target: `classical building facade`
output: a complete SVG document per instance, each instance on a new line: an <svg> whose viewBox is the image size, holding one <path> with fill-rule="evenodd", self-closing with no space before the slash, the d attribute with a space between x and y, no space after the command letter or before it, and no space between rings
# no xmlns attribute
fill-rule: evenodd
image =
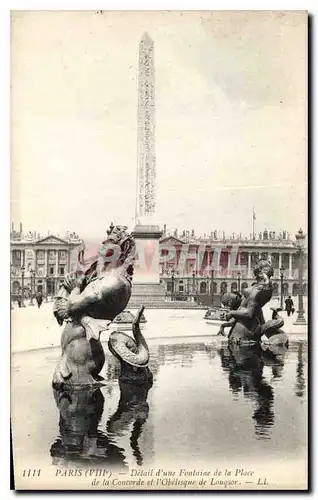
<svg viewBox="0 0 318 500"><path fill-rule="evenodd" d="M270 260L274 268L273 282L274 286L274 295L280 295L282 290L284 295L297 295L299 288L298 260L296 243L287 232L278 233L265 231L254 237L245 238L240 235L233 235L227 238L224 234L211 233L209 237L197 238L193 232L184 231L180 236L176 231L172 234L164 236L160 241L160 274L161 282L165 284L167 294L183 295L192 294L210 294L220 295L226 291L244 289L254 282L253 267L257 259L265 258ZM303 278L303 293L307 294L308 279L307 272L307 264L305 263Z"/></svg>
<svg viewBox="0 0 318 500"><path fill-rule="evenodd" d="M76 233L68 233L62 238L53 234L43 237L36 233L30 231L26 233L23 232L22 223L19 230L14 230L13 226L10 234L11 240L11 293L14 297L23 291L25 296L39 292L45 295L51 295L57 290L64 276L73 270L76 265L78 250L82 242Z"/></svg>

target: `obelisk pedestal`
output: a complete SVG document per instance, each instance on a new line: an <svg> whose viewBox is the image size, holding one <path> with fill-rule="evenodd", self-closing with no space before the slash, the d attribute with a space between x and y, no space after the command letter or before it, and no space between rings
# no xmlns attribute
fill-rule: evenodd
<svg viewBox="0 0 318 500"><path fill-rule="evenodd" d="M136 225L132 234L136 243L136 259L134 269L134 284L150 284L154 285L160 283L159 270L159 240L162 234L158 226L154 225Z"/></svg>
<svg viewBox="0 0 318 500"><path fill-rule="evenodd" d="M163 307L165 303L165 289L164 285L160 283L159 266L159 254L160 256L159 242L162 232L158 225L142 224L137 224L132 232L136 245L136 257L134 266L134 270L132 286L132 295L128 307L140 307L142 304L149 308Z"/></svg>
<svg viewBox="0 0 318 500"><path fill-rule="evenodd" d="M132 296L128 307L138 307L142 304L149 308L162 306L165 301L165 291L164 286L160 283L159 266L159 242L162 232L157 225L150 225L140 224L135 226L134 230L132 233L136 243L136 258L134 266L134 270L132 290Z"/></svg>

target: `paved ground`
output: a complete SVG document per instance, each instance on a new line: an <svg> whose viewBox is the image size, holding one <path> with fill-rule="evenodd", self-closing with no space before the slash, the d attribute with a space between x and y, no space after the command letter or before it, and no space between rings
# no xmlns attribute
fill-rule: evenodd
<svg viewBox="0 0 318 500"><path fill-rule="evenodd" d="M47 347L57 346L60 344L61 330L52 313L52 303L44 304L39 310L37 306L28 306L24 308L14 308L11 312L11 344L12 352L29 350Z"/></svg>
<svg viewBox="0 0 318 500"><path fill-rule="evenodd" d="M24 351L43 348L47 348L60 345L60 341L62 329L57 323L52 313L52 303L44 303L40 309L36 306L28 306L24 308L19 308L15 307L11 312L11 340L12 352ZM148 309L146 312L146 317L148 321L146 327L146 335L148 339L155 338L162 338L190 336L205 336L209 337L217 333L218 327L213 325L206 325L203 318L205 312L201 310L152 310ZM309 326L297 326L293 324L297 316L297 313L288 318L286 312L282 312L285 321L284 330L289 334L306 334ZM268 306L264 311L265 319L269 319L271 314ZM105 339L107 339L107 333Z"/></svg>

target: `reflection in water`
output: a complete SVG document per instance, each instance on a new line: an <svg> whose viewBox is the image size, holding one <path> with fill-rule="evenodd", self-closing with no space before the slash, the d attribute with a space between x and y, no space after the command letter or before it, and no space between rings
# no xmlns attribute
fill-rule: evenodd
<svg viewBox="0 0 318 500"><path fill-rule="evenodd" d="M255 423L255 433L257 438L262 439L268 439L270 436L270 429L274 424L275 420L274 409L274 391L272 387L266 380L263 375L264 366L270 366L272 371L273 378L281 378L284 364L285 349L283 348L275 352L268 350L264 351L258 346L237 346L224 346L219 351L222 367L228 374L229 385L233 394L237 395L242 391L245 398L254 402L256 407L252 416Z"/></svg>
<svg viewBox="0 0 318 500"><path fill-rule="evenodd" d="M212 446L217 446L224 456L224 441L228 438L221 434L205 434L207 414L213 415L214 406L227 409L226 414L221 416L229 427L240 414L242 432L240 436L231 435L231 447L241 451L243 434L247 453L255 449L255 439L257 439L257 449L272 453L289 453L289 439L283 440L287 451L280 444L284 435L295 439L302 430L301 425L296 425L298 406L306 396L306 343L291 343L286 357L286 348L264 351L258 347L218 345L210 341L206 342L196 339L192 342L158 343L151 346L150 368L154 375L154 384L150 412L148 402L149 385L117 381L121 368L115 358L108 356L103 375L108 382L102 389L77 391L54 391L55 401L59 411L59 437L50 448L54 463L66 466L72 462L101 466L105 465L125 471L131 466L151 466L157 459L161 463L168 451L186 460L189 456L189 440L185 439L193 429L193 437L198 443L198 456L208 456ZM187 414L187 418L179 420L178 406ZM229 388L234 397L223 397ZM197 412L202 399L203 413ZM298 397L284 398L292 392ZM296 440L292 447L293 453L298 445ZM270 438L274 446L268 448ZM279 408L279 419L275 408ZM120 394L118 399L118 387L119 383ZM198 379L201 384L198 391ZM280 388L275 394L274 388ZM178 437L175 430L178 425Z"/></svg>
<svg viewBox="0 0 318 500"><path fill-rule="evenodd" d="M160 365L164 365L170 362L170 363L177 364L182 366L195 367L195 357L198 353L207 355L208 360L212 360L216 354L216 350L215 345L201 342L194 342L187 344L160 344L158 347L158 353L157 355ZM227 346L227 341L223 343Z"/></svg>
<svg viewBox="0 0 318 500"><path fill-rule="evenodd" d="M61 391L54 389L54 397L60 413L59 428L60 432L60 436L51 447L51 455L55 464L66 465L67 461L78 462L88 462L92 463L97 462L111 463L122 468L126 468L124 450L120 448L105 434L98 430L98 425L104 409L104 397L100 389L71 390Z"/></svg>
<svg viewBox="0 0 318 500"><path fill-rule="evenodd" d="M301 398L303 398L305 394L305 390L306 386L305 387L304 365L304 354L303 343L299 343L298 346L297 360L296 371L296 380L295 395Z"/></svg>
<svg viewBox="0 0 318 500"><path fill-rule="evenodd" d="M50 450L54 465L66 465L69 461L95 464L107 464L122 470L128 469L125 450L116 444L117 438L127 430L129 425L133 424L130 440L130 445L138 465L142 465L142 454L138 445L138 440L142 431L142 427L148 417L149 407L146 400L150 388L149 384L134 385L120 382L120 398L117 410L108 420L106 427L107 432L97 430L104 410L104 397L100 389L70 390L61 391L54 389L54 396L60 415L59 426L60 436L52 445Z"/></svg>
<svg viewBox="0 0 318 500"><path fill-rule="evenodd" d="M121 381L119 381L120 391L120 398L117 410L109 419L107 423L107 431L111 437L119 437L125 433L129 427L130 424L133 423L133 428L131 433L130 442L134 457L136 458L137 465L142 465L143 459L142 454L138 445L138 440L142 432L142 428L148 417L149 411L149 407L147 400L148 392L152 384L148 383L133 384Z"/></svg>

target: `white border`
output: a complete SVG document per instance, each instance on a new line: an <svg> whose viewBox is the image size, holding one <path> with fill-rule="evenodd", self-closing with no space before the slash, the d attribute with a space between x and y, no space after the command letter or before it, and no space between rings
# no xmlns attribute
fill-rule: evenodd
<svg viewBox="0 0 318 500"><path fill-rule="evenodd" d="M0 230L4 240L0 246L0 260L3 277L0 282L1 292L0 300L2 321L1 330L1 338L2 342L1 351L2 358L0 361L1 401L0 405L1 409L1 423L0 427L1 435L0 439L2 456L1 465L0 487L1 493L1 498L6 498L8 494L10 475L10 438L9 415L10 404L9 395L10 351L10 308L9 291L10 269L9 265L10 259L9 237L10 223L10 180L9 143L10 89L9 48L10 44L9 31L9 11L2 6L0 20L0 47L1 61L0 93L1 99L0 103L1 115L1 130L0 134L1 142L1 179L0 184L1 188L0 201L0 221L1 225Z"/></svg>
<svg viewBox="0 0 318 500"><path fill-rule="evenodd" d="M10 48L10 10L97 10L101 9L110 10L278 10L306 10L313 15L317 14L317 1L284 1L280 0L252 1L237 2L228 0L209 2L201 0L191 1L145 1L115 0L94 2L86 0L66 1L59 0L51 1L21 1L2 1L0 9L0 62L1 66L0 81L0 105L2 126L0 136L1 150L1 170L2 176L0 201L1 205L0 214L1 232L4 236L4 242L0 247L0 260L3 278L0 283L1 291L0 302L2 306L1 315L1 354L3 358L0 363L1 370L0 379L3 385L1 392L1 421L0 430L2 434L0 439L2 456L0 485L1 499L13 495L9 491L9 413L10 409L8 379L10 363L9 352L10 347L9 338L9 299L8 295L9 259L9 245L6 239L9 235L10 221L9 205L10 201L9 175L10 169L9 136L10 110L9 106ZM312 193L312 211L318 218L318 201L315 170L314 162L316 149L318 143L316 130L313 128L311 136L313 154L311 159L312 163L311 185ZM317 73L317 63L312 69L312 87L313 93L311 97L312 123L317 106L314 91ZM313 458L317 449L317 432L314 433L317 397L313 401L312 427L311 431L314 435ZM317 363L317 349L313 349L313 365L312 396L315 392L314 388ZM314 32L312 36L313 66L316 61L317 47L317 37ZM311 277L313 284L318 282L318 270L311 263ZM315 292L311 306L313 311L318 310L317 295ZM312 243L315 247L317 233L313 234ZM318 224L313 220L311 231L317 228ZM313 473L312 481L315 489L316 483ZM308 331L313 338L316 334L312 331ZM315 253L312 247L311 254L313 259ZM192 494L191 497L199 497L199 494ZM278 495L270 493L271 498ZM129 496L138 496L130 492ZM312 327L316 323L313 318ZM315 470L314 463L311 471ZM63 498L64 494L59 493Z"/></svg>

